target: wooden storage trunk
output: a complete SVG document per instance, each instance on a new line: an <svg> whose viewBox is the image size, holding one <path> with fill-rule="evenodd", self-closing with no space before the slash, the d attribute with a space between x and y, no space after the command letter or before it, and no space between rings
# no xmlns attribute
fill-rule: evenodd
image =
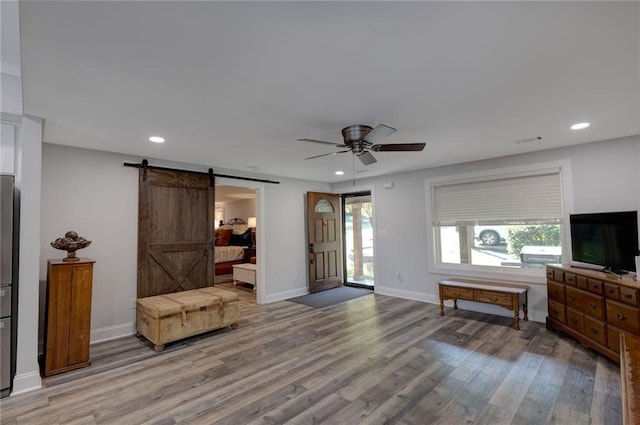
<svg viewBox="0 0 640 425"><path fill-rule="evenodd" d="M138 334L143 336L153 343L157 352L163 350L165 344L198 334L227 326L237 327L239 316L239 302L237 293L210 287L174 293L141 298L137 300L136 317L136 329Z"/></svg>

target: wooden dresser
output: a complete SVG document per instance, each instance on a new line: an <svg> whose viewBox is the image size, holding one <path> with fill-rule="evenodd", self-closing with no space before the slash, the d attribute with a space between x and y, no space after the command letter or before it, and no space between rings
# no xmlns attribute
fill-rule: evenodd
<svg viewBox="0 0 640 425"><path fill-rule="evenodd" d="M547 268L548 312L546 323L548 329L562 331L576 339L585 346L592 348L616 362L620 362L620 336L622 332L640 336L640 283L631 279L631 275L620 278L601 272L550 264Z"/></svg>
<svg viewBox="0 0 640 425"><path fill-rule="evenodd" d="M81 258L77 262L66 262L62 260L49 260L48 265L44 355L42 369L45 377L90 365L89 352L93 270L94 260L87 258Z"/></svg>

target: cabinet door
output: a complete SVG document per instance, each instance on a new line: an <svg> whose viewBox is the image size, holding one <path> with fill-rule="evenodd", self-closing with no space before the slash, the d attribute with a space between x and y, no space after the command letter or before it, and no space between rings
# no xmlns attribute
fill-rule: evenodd
<svg viewBox="0 0 640 425"><path fill-rule="evenodd" d="M70 315L70 334L68 352L68 365L89 361L89 348L91 309L92 279L93 263L74 266L71 286Z"/></svg>
<svg viewBox="0 0 640 425"><path fill-rule="evenodd" d="M69 326L70 317L71 285L73 269L73 265L50 265L47 292L48 305L47 314L46 359L46 370L51 371L63 368L67 365L67 358L70 333Z"/></svg>

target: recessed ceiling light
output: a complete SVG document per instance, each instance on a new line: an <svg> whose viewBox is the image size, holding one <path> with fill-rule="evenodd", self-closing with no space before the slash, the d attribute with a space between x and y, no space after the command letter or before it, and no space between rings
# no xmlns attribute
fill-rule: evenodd
<svg viewBox="0 0 640 425"><path fill-rule="evenodd" d="M590 123L586 122L580 122L582 123L577 123L571 126L570 128L573 130L577 130L584 129L590 126Z"/></svg>
<svg viewBox="0 0 640 425"><path fill-rule="evenodd" d="M156 143L164 143L165 141L165 139L161 137L157 136L151 136L150 138L149 136L149 141Z"/></svg>
<svg viewBox="0 0 640 425"><path fill-rule="evenodd" d="M344 171L335 171L335 175L344 175Z"/></svg>

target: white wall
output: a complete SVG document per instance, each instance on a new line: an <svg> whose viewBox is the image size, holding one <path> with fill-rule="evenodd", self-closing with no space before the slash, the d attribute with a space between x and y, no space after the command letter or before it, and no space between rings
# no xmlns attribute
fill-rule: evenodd
<svg viewBox="0 0 640 425"><path fill-rule="evenodd" d="M425 195L425 179L446 176L562 160L570 162L571 175L563 177L571 179L572 193L566 193L567 205L573 205L572 213L640 209L639 181L640 157L640 136L627 138L488 160L363 180L358 182L358 186L372 186L375 192L374 223L376 230L375 253L376 271L375 284L376 292L435 303L438 302L437 282L445 276L429 272L427 261L433 241L427 230L426 210L430 205ZM547 303L545 281L542 272L539 277L529 281L530 287L529 299L531 320L544 321ZM509 316L510 312L482 304L460 303L466 308ZM334 192L348 191L352 183L347 182L334 185ZM387 190L383 186L385 182L393 182L393 188Z"/></svg>
<svg viewBox="0 0 640 425"><path fill-rule="evenodd" d="M223 208L224 206L225 219L225 223L229 220L236 217L247 221L248 217L256 217L256 199L243 199L245 200L230 201L222 203Z"/></svg>
<svg viewBox="0 0 640 425"><path fill-rule="evenodd" d="M138 169L123 166L123 162L129 159L120 155L44 144L42 170L42 194L40 275L43 299L47 269L47 260L66 257L66 252L52 248L49 244L70 230L77 231L80 236L92 241L90 246L77 252L78 256L96 259L94 269L91 340L100 340L134 331L132 326L135 310L131 309L131 300L136 298L137 258L138 174Z"/></svg>
<svg viewBox="0 0 640 425"><path fill-rule="evenodd" d="M133 333L134 311L130 306L136 295L137 265L138 169L123 166L123 162L140 162L140 158L134 158L118 154L47 144L43 144L40 278L44 287L47 259L64 257L67 253L52 248L49 243L72 229L93 242L90 246L78 252L78 256L95 258L92 310L91 337L92 342ZM264 197L265 211L258 211L258 231L265 235L258 234L258 256L264 263L264 276L258 276L265 284L259 285L258 300L273 301L307 293L304 228L303 195L307 190L328 191L330 185L289 179L270 178L281 182L277 185L228 179L216 180L222 184L230 184L257 189L257 197ZM150 160L149 164L206 171L206 167ZM226 174L238 174L229 170Z"/></svg>

